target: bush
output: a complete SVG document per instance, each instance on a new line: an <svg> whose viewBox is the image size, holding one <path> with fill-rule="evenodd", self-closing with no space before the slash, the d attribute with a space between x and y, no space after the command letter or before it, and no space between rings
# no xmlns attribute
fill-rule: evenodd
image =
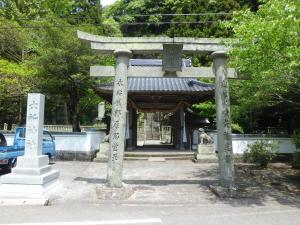
<svg viewBox="0 0 300 225"><path fill-rule="evenodd" d="M275 151L278 146L278 143L269 143L266 141L256 141L255 143L247 146L248 147L245 153L244 154L244 159L248 160L264 168L267 167L268 163L276 156L276 152Z"/></svg>
<svg viewBox="0 0 300 225"><path fill-rule="evenodd" d="M300 169L300 129L296 129L298 130L295 130L294 135L292 137L294 142L296 146L296 150L294 154L293 155L293 160L292 164L293 168L295 168Z"/></svg>
<svg viewBox="0 0 300 225"><path fill-rule="evenodd" d="M292 167L298 169L300 169L300 149L297 149L293 155Z"/></svg>
<svg viewBox="0 0 300 225"><path fill-rule="evenodd" d="M243 128L238 124L236 123L231 123L231 127L233 132L235 133L239 133L243 134L244 132Z"/></svg>

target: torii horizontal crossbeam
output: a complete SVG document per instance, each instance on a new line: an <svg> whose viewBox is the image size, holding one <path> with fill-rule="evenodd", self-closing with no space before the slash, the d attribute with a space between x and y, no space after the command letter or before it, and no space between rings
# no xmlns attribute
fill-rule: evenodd
<svg viewBox="0 0 300 225"><path fill-rule="evenodd" d="M128 77L164 77L166 72L162 70L162 67L156 67L146 66L140 67L130 66L128 70ZM181 69L183 70L181 71L177 71L176 73L177 77L190 77L201 78L199 77L206 78L215 78L214 72L212 67L186 67ZM112 66L91 66L90 69L90 75L93 77L111 77L115 76L115 68ZM236 70L232 68L228 68L227 71L228 72L227 77L232 79L237 78L238 78L238 74Z"/></svg>
<svg viewBox="0 0 300 225"><path fill-rule="evenodd" d="M107 37L95 35L80 31L77 31L77 34L80 40L91 42L91 48L99 52L104 53L111 54L117 49L126 49L138 54L145 53L163 53L163 44L183 44L182 53L211 53L217 51L226 51L228 50L224 43L224 39L210 38L196 38L176 37L172 38L168 37Z"/></svg>

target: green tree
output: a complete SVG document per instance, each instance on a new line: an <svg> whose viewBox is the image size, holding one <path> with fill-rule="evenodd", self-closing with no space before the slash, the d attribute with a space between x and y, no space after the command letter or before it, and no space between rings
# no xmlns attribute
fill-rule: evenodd
<svg viewBox="0 0 300 225"><path fill-rule="evenodd" d="M63 26L69 25L65 21L55 18L47 18L46 20L38 23L41 26L48 27L38 32L39 36L35 41L37 44L37 49L36 65L40 74L43 79L43 85L42 89L51 96L58 97L58 100L64 98L67 106L69 118L73 128L73 131L80 131L79 120L80 117L79 104L80 99L84 96L92 86L93 83L89 75L89 66L96 62L96 57L91 52L88 45L79 41L76 35L76 29L64 29ZM51 23L60 24L61 27L51 27Z"/></svg>
<svg viewBox="0 0 300 225"><path fill-rule="evenodd" d="M232 82L231 86L235 91L233 98L233 103L239 105L237 117L244 116L254 116L256 112L260 116L268 112L267 121L275 115L279 121L282 116L295 128L300 123L296 121L300 114L300 77L299 73L300 69L300 2L291 0L284 1L278 0L267 0L255 14L248 9L236 13L232 21L225 25L234 31L234 39L229 43L231 47L230 58L232 67L239 69L240 73L245 75L250 80Z"/></svg>
<svg viewBox="0 0 300 225"><path fill-rule="evenodd" d="M168 0L164 1L140 0L118 0L104 11L104 17L112 17L121 24L121 28L124 36L149 36L158 35L179 36L202 37L226 37L231 34L224 27L220 26L220 22L224 20L231 19L231 14L234 10L238 10L243 7L247 7L251 6L254 10L257 8L257 1L220 0L216 1L217 0L196 0L192 1L188 0ZM183 14L203 14L201 15L181 15ZM169 14L167 15L160 15L162 14Z"/></svg>
<svg viewBox="0 0 300 225"><path fill-rule="evenodd" d="M25 33L21 26L16 22L5 19L0 17L0 57L16 62L20 62L24 59L22 57L24 49L26 48L27 42L27 38Z"/></svg>
<svg viewBox="0 0 300 225"><path fill-rule="evenodd" d="M25 63L17 63L9 61L4 59L0 59L0 114L1 122L5 122L10 124L15 123L20 124L24 122L24 111L26 100L26 96L29 91L37 90L38 82L36 75L36 69L28 67Z"/></svg>
<svg viewBox="0 0 300 225"><path fill-rule="evenodd" d="M89 76L89 66L93 64L111 63L110 57L100 57L92 54L89 46L79 41L76 34L76 29L85 30L97 34L107 34L120 36L121 34L117 24L113 25L104 21L102 25L101 5L99 0L78 0L70 1L64 0L60 1L46 0L41 1L35 0L0 0L0 27L4 32L0 32L0 56L4 57L10 61L4 61L9 64L13 61L20 62L22 61L37 70L38 82L29 83L29 89L35 88L46 94L47 99L46 103L45 122L61 122L68 120L73 126L74 131L80 130L79 125L80 117L85 124L93 116L91 112L95 113L97 101L101 101L94 91L94 82ZM66 114L68 118L64 117L63 121L60 114ZM17 103L16 99L11 100Z"/></svg>
<svg viewBox="0 0 300 225"><path fill-rule="evenodd" d="M124 36L148 36L161 35L174 36L197 37L203 38L216 37L230 37L233 33L231 29L222 25L222 21L227 20L231 20L233 12L245 8L249 8L253 11L257 10L258 6L257 1L239 0L221 0L217 1L213 0L209 1L205 0L194 0L196 1L184 0L179 1L177 0L158 1L144 0L119 0L109 7L103 12L105 17L111 17L119 22ZM214 100L208 102L194 105L193 109L201 116L211 120L214 127L215 109L215 105ZM198 56L192 55L192 62L194 66L207 65L211 65L211 60L206 56ZM214 82L205 78L204 82ZM169 14L167 15L160 15L162 14Z"/></svg>

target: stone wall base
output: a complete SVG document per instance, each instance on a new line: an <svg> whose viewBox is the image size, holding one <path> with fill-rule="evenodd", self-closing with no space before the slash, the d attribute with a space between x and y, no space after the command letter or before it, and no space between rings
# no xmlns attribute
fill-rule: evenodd
<svg viewBox="0 0 300 225"><path fill-rule="evenodd" d="M67 161L91 161L95 158L96 154L96 151L88 151L90 152L82 151L57 151L56 160Z"/></svg>
<svg viewBox="0 0 300 225"><path fill-rule="evenodd" d="M25 155L17 158L17 166L12 169L11 173L1 176L0 197L1 198L46 198L50 191L52 189L57 186L59 177L59 170L52 170L52 166L48 165L49 161L48 156L44 155L34 156L29 156Z"/></svg>
<svg viewBox="0 0 300 225"><path fill-rule="evenodd" d="M109 147L109 143L107 142L103 142L105 143L100 143L100 149L96 156L96 159L95 157L94 161L99 162L108 162L108 157Z"/></svg>
<svg viewBox="0 0 300 225"><path fill-rule="evenodd" d="M211 144L199 144L198 146L198 150L196 154L195 153L195 158L194 162L201 163L217 163L218 161L218 157L214 150L213 145Z"/></svg>
<svg viewBox="0 0 300 225"><path fill-rule="evenodd" d="M43 184L13 184L1 184L0 187L0 200L5 201L11 199L32 199L43 198L48 199L48 197L51 193L55 192L60 185L58 179L55 179L51 181Z"/></svg>

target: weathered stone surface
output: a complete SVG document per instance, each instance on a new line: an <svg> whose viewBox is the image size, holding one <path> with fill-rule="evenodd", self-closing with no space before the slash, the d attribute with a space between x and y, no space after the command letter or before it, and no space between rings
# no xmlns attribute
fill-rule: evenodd
<svg viewBox="0 0 300 225"><path fill-rule="evenodd" d="M163 71L169 71L174 72L183 70L182 69L182 52L183 44L164 44L163 47Z"/></svg>
<svg viewBox="0 0 300 225"><path fill-rule="evenodd" d="M98 118L97 118L100 122L103 118L105 113L105 106L104 102L102 102L98 104Z"/></svg>
<svg viewBox="0 0 300 225"><path fill-rule="evenodd" d="M134 194L136 187L132 187L127 185L125 185L120 188L114 188L108 187L104 185L98 185L96 189L96 191L98 199L105 200L126 200L128 199Z"/></svg>
<svg viewBox="0 0 300 225"><path fill-rule="evenodd" d="M108 161L109 149L109 142L102 142L104 143L100 143L100 148L98 153L97 154L95 159L93 160L95 161L102 162L106 162Z"/></svg>
<svg viewBox="0 0 300 225"><path fill-rule="evenodd" d="M96 154L95 151L88 151L90 152L84 151L57 151L57 155L56 160L67 161L92 161L94 158Z"/></svg>
<svg viewBox="0 0 300 225"><path fill-rule="evenodd" d="M122 187L123 160L125 147L125 132L126 122L127 100L127 78L129 62L129 59L131 55L131 52L127 50L116 50L115 54L117 58L116 63L116 73L115 77L113 94L112 109L112 115L110 131L110 136L109 143L110 145L108 166L107 177L108 186L113 187Z"/></svg>
<svg viewBox="0 0 300 225"><path fill-rule="evenodd" d="M1 178L1 182L0 191L2 195L12 196L21 194L25 196L40 195L44 195L49 189L50 185L57 182L59 175L59 171L55 170L52 170L51 166L48 166L49 161L48 156L42 155L43 122L44 118L44 102L45 96L41 94L28 94L27 109L26 131L25 148L25 155L17 158L17 167L13 169L11 174L3 175Z"/></svg>
<svg viewBox="0 0 300 225"><path fill-rule="evenodd" d="M221 185L215 184L217 185L209 185L209 188L213 194L222 199L231 198L239 199L244 198L248 198L250 199L262 197L257 195L257 190L252 190L258 188L246 188L232 187L228 188Z"/></svg>
<svg viewBox="0 0 300 225"><path fill-rule="evenodd" d="M198 147L198 154L215 154L214 147L214 145L212 144L199 144Z"/></svg>
<svg viewBox="0 0 300 225"><path fill-rule="evenodd" d="M216 104L217 126L217 145L219 162L220 172L220 178L221 184L225 187L230 187L234 184L234 180L233 153L232 148L231 125L230 112L230 107L228 87L228 81L227 77L228 73L227 68L227 58L225 52L215 52L210 56L212 56L215 75L215 96Z"/></svg>
<svg viewBox="0 0 300 225"><path fill-rule="evenodd" d="M25 156L37 156L42 154L42 144L43 130L44 112L45 96L41 94L29 94L28 97L27 106L26 127L25 153Z"/></svg>
<svg viewBox="0 0 300 225"><path fill-rule="evenodd" d="M128 77L139 77L143 75L143 74L147 74L147 77L166 77L165 72L161 66L157 66L153 67L147 66L140 67L134 66L130 66L128 69ZM177 71L176 74L177 77L189 77L200 78L198 77L207 78L215 78L215 75L212 67L184 67L181 71ZM112 66L91 66L90 69L90 75L94 77L111 77L115 76L115 68ZM228 68L228 78L233 78L231 79L237 78L239 77L238 72L233 68Z"/></svg>
<svg viewBox="0 0 300 225"><path fill-rule="evenodd" d="M195 158L194 162L201 163L214 163L218 162L218 158L217 155L214 150L214 146L211 144L199 144L198 146L198 150L195 156Z"/></svg>
<svg viewBox="0 0 300 225"><path fill-rule="evenodd" d="M187 53L206 52L210 53L216 51L228 51L227 47L223 43L224 39L204 38L196 38L176 37L172 38L166 37L106 37L94 35L81 31L77 31L77 36L82 40L91 42L91 48L97 50L98 52L111 54L117 49L127 49L135 53L163 53L163 44L183 44L183 53Z"/></svg>

